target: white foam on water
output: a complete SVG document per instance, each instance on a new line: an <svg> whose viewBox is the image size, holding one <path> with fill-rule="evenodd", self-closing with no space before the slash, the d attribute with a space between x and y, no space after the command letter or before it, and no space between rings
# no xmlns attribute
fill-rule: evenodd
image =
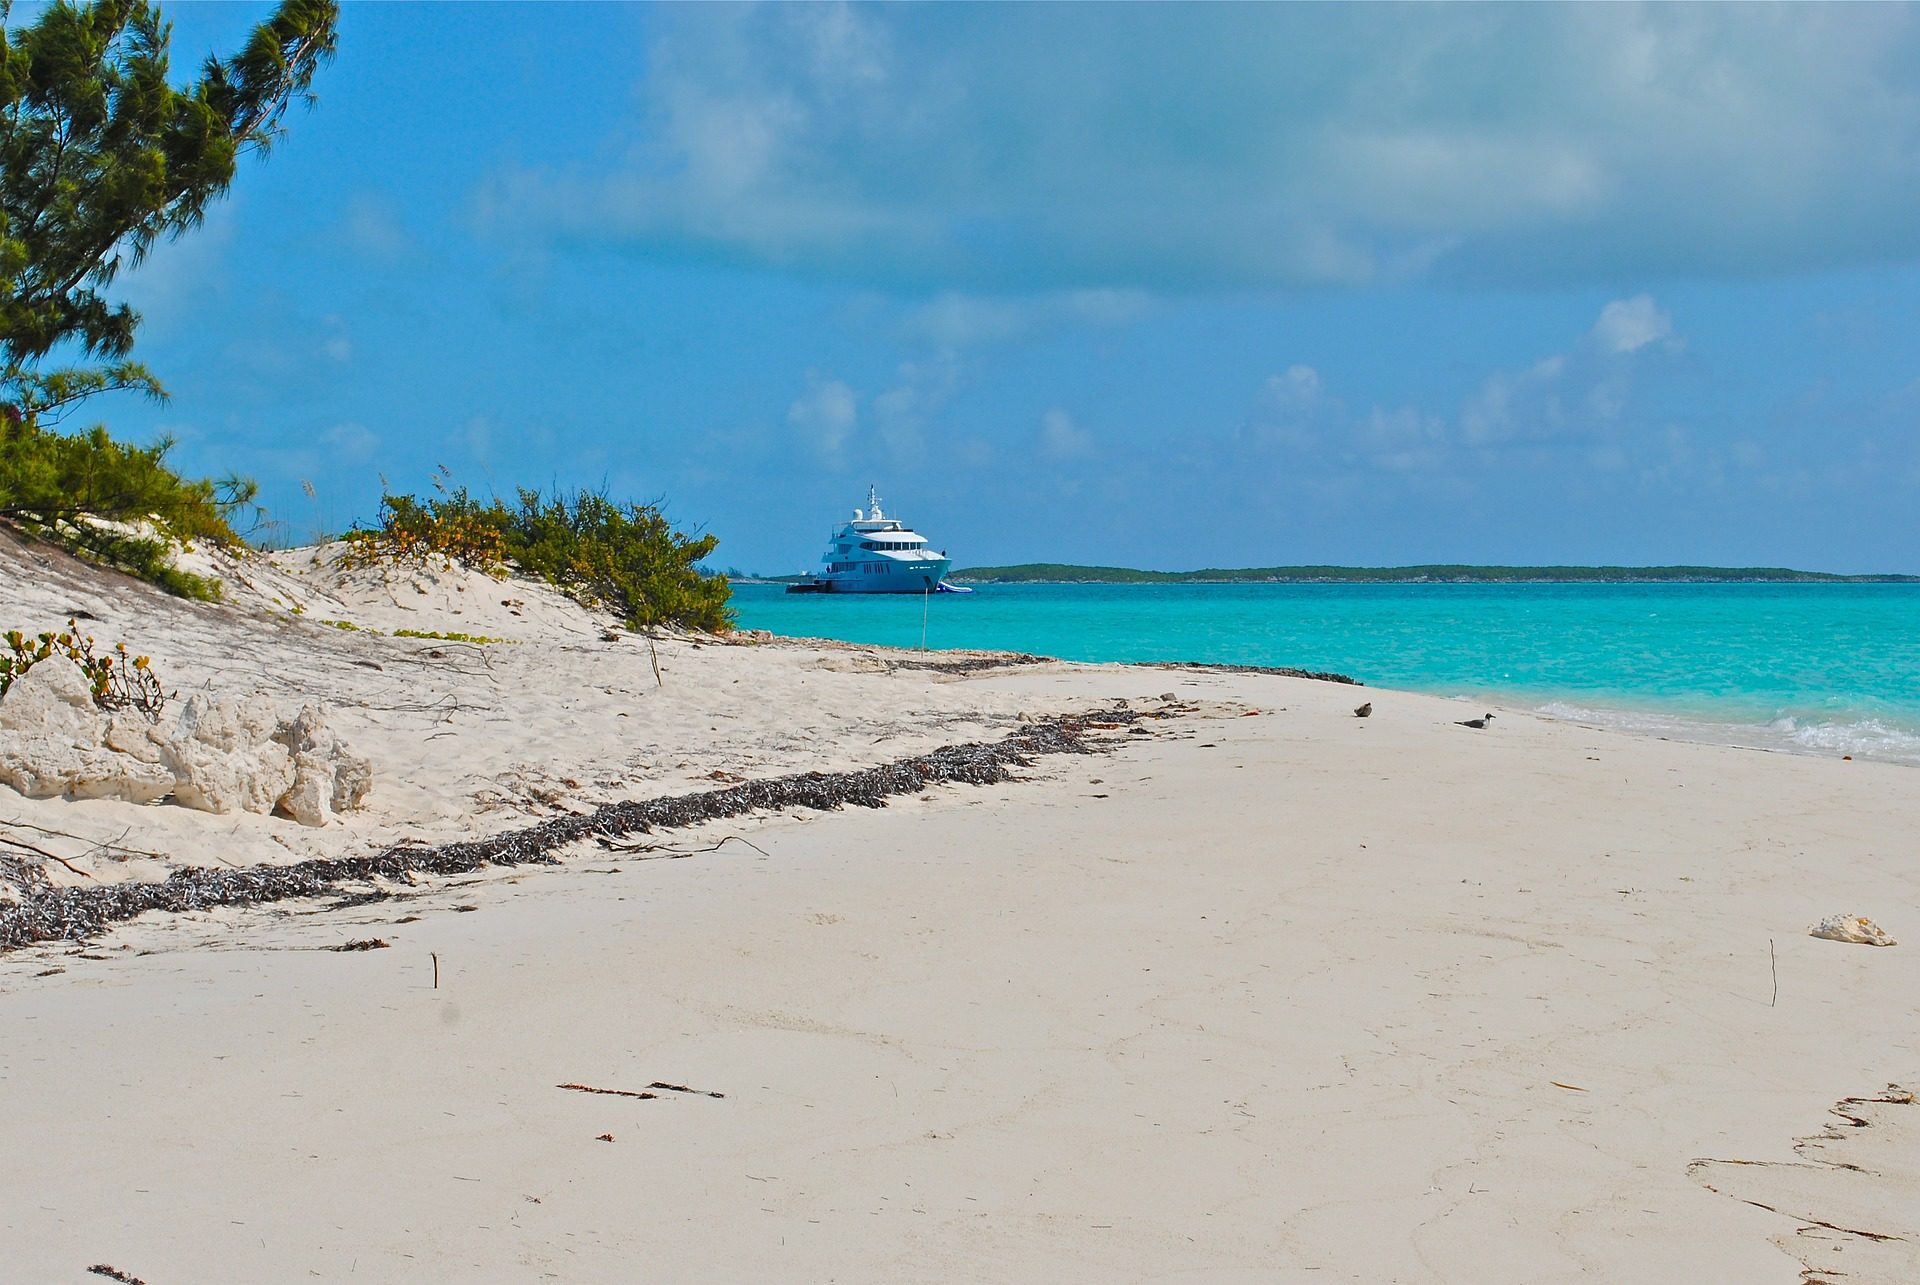
<svg viewBox="0 0 1920 1285"><path fill-rule="evenodd" d="M1905 726L1877 717L1833 718L1783 713L1765 722L1739 722L1668 714L1640 709L1592 707L1561 701L1551 701L1536 707L1536 711L1551 718L1636 734L1659 736L1671 739L1834 757L1849 755L1857 758L1920 765L1920 728Z"/></svg>

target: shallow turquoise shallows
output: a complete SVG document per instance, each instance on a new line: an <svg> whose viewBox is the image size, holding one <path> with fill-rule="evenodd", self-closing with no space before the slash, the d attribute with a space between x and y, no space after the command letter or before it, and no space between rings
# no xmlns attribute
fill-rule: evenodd
<svg viewBox="0 0 1920 1285"><path fill-rule="evenodd" d="M1920 585L1534 584L1526 585L1359 585L981 586L972 594L898 597L786 595L779 586L738 585L734 599L742 628L908 647L927 646L1016 650L1087 661L1184 660L1336 670L1376 685L1523 705L1564 717L1683 737L1920 763Z"/></svg>

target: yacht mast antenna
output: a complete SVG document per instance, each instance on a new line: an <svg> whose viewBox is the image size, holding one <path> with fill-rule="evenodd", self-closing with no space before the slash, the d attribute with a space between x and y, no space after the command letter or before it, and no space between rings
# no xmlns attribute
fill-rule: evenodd
<svg viewBox="0 0 1920 1285"><path fill-rule="evenodd" d="M877 496L877 488L870 484L869 493L869 519L876 522L882 520L881 506Z"/></svg>

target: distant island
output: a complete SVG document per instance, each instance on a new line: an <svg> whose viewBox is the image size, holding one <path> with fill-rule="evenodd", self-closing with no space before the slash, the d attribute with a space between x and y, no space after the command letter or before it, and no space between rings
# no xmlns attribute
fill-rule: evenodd
<svg viewBox="0 0 1920 1285"><path fill-rule="evenodd" d="M1547 583L1570 582L1655 583L1920 583L1920 575L1846 575L1767 567L1727 568L1700 566L1625 567L1621 566L1488 566L1437 564L1391 567L1295 566L1227 569L1213 568L1176 572L1065 564L1034 563L1009 566L968 568L950 573L951 581L994 584L1039 583L1142 584L1295 583Z"/></svg>

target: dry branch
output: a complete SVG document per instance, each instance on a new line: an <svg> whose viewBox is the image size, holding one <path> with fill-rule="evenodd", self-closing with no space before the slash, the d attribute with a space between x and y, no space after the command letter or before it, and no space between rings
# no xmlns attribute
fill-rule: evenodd
<svg viewBox="0 0 1920 1285"><path fill-rule="evenodd" d="M555 1086L561 1089L593 1094L615 1096L647 1100L657 1099L660 1095L655 1092L600 1088L577 1083L565 1083Z"/></svg>

